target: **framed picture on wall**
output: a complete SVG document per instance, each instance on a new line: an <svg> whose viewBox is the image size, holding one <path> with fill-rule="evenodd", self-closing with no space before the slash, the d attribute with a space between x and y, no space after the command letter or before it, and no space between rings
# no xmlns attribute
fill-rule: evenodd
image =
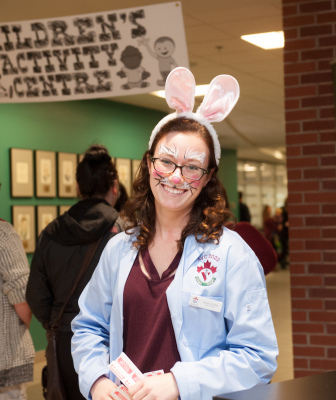
<svg viewBox="0 0 336 400"><path fill-rule="evenodd" d="M77 154L73 153L68 153L58 152L58 197L67 197L72 198L77 196L76 181Z"/></svg>
<svg viewBox="0 0 336 400"><path fill-rule="evenodd" d="M41 231L51 222L56 218L57 218L57 206L39 206L41 205L37 206L37 234L40 235Z"/></svg>
<svg viewBox="0 0 336 400"><path fill-rule="evenodd" d="M116 158L115 161L116 169L117 169L120 182L125 186L128 195L132 194L131 193L131 161L130 159L122 158Z"/></svg>
<svg viewBox="0 0 336 400"><path fill-rule="evenodd" d="M12 206L12 222L15 230L19 235L21 239L24 249L26 253L31 253L35 251L36 241L35 216L35 206Z"/></svg>
<svg viewBox="0 0 336 400"><path fill-rule="evenodd" d="M68 211L71 207L71 205L60 205L59 208L59 215L61 215Z"/></svg>
<svg viewBox="0 0 336 400"><path fill-rule="evenodd" d="M141 160L132 160L132 182L134 181L135 177L141 162Z"/></svg>
<svg viewBox="0 0 336 400"><path fill-rule="evenodd" d="M83 160L84 156L84 153L80 154L78 154L78 163L79 163Z"/></svg>
<svg viewBox="0 0 336 400"><path fill-rule="evenodd" d="M26 149L10 148L10 161L11 183L11 197L33 197L34 193L33 170L33 150Z"/></svg>
<svg viewBox="0 0 336 400"><path fill-rule="evenodd" d="M38 149L35 153L35 169L36 187L36 197L56 197L56 157L55 152L49 151L39 151Z"/></svg>

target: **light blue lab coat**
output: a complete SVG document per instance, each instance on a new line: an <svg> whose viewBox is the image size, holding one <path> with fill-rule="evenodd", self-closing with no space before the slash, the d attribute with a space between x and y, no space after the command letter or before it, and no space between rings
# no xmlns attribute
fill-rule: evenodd
<svg viewBox="0 0 336 400"><path fill-rule="evenodd" d="M263 270L253 250L234 232L225 228L218 245L212 243L199 244L192 235L186 239L183 253L174 279L167 291L167 299L181 361L176 363L171 370L177 382L181 400L211 400L213 395L247 389L262 383L268 383L276 371L278 350L277 342L268 301ZM138 252L132 246L132 236L121 233L110 240L90 281L79 299L80 313L72 322L73 331L72 350L75 368L78 373L81 392L87 398L91 398L90 389L95 380L103 374L114 381L115 377L109 369L108 364L119 356L123 349L123 296L124 286ZM218 302L216 310L195 307L194 303L201 299L213 307L212 299Z"/></svg>

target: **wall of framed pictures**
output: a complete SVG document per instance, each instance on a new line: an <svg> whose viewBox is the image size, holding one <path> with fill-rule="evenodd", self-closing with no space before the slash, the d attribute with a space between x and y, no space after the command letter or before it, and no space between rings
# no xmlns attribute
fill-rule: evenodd
<svg viewBox="0 0 336 400"><path fill-rule="evenodd" d="M76 182L76 169L79 162L83 160L84 154L69 153L26 149L10 148L10 168L11 196L13 199L18 198L33 198L34 194L36 199L43 198L70 198L77 202L78 196ZM45 227L60 215L68 211L71 205L12 205L12 222L16 231L19 235L22 241L26 253L34 253L37 238ZM135 178L141 160L133 160L125 158L112 158L117 168L120 182L124 185L129 196L131 195L132 189L132 183Z"/></svg>

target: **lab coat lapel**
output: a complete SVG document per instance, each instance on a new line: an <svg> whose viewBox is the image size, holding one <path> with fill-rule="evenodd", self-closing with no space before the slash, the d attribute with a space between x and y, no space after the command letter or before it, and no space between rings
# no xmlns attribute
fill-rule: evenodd
<svg viewBox="0 0 336 400"><path fill-rule="evenodd" d="M173 281L169 287L166 292L167 300L172 320L176 341L178 340L181 330L183 320L182 315L182 306L183 284L183 278L186 272L203 252L203 245L196 242L195 236L190 236L186 238L186 239L182 256Z"/></svg>
<svg viewBox="0 0 336 400"><path fill-rule="evenodd" d="M119 315L121 319L119 322L123 328L123 296L125 284L134 263L138 250L132 247L131 240L124 248L123 254L120 260L119 267L119 271L117 285L117 295L119 310Z"/></svg>

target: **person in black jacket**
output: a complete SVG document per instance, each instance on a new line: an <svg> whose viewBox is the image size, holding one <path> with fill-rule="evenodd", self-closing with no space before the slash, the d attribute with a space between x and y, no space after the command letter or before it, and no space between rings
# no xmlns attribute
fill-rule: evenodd
<svg viewBox="0 0 336 400"><path fill-rule="evenodd" d="M249 209L247 205L242 201L243 195L244 194L240 191L238 192L239 198L239 222L245 221L250 223L251 221L251 217Z"/></svg>
<svg viewBox="0 0 336 400"><path fill-rule="evenodd" d="M83 159L77 167L76 176L78 191L82 199L46 227L39 237L36 249L33 258L26 293L26 299L34 315L42 324L44 328L48 329L57 317L73 286L90 244L102 238L97 250L76 291L66 308L61 323L58 346L58 356L60 363L60 370L66 393L67 400L84 400L79 390L77 374L74 369L71 354L71 340L72 334L70 324L72 320L79 312L78 301L79 296L89 280L99 260L101 253L107 242L114 234L122 230L122 224L114 207L119 195L118 175L116 169L106 148L100 145L93 145L86 152Z"/></svg>

